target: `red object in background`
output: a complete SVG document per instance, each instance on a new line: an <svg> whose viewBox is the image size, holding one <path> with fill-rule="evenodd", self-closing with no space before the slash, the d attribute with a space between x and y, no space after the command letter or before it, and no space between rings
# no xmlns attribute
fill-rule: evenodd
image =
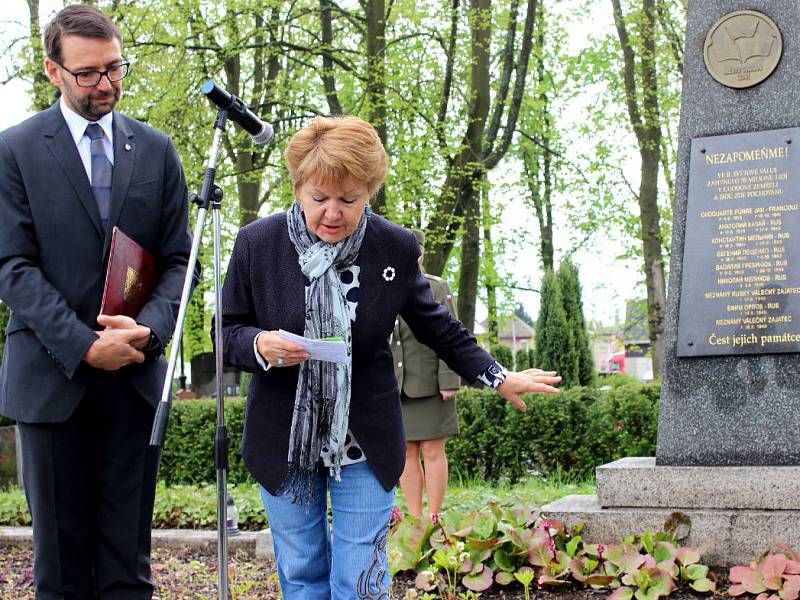
<svg viewBox="0 0 800 600"><path fill-rule="evenodd" d="M625 373L625 352L620 352L611 356L608 361L609 373Z"/></svg>
<svg viewBox="0 0 800 600"><path fill-rule="evenodd" d="M155 258L149 252L115 226L113 230L100 314L109 315L125 315L135 319L144 305L148 301L156 283L157 274Z"/></svg>

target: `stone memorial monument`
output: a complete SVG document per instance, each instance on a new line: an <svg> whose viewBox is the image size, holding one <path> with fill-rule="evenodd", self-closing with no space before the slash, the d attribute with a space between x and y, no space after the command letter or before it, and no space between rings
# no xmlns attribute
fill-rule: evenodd
<svg viewBox="0 0 800 600"><path fill-rule="evenodd" d="M800 13L796 0L713 1L689 0L686 38L664 366L656 458L628 458L597 468L597 496L570 496L546 506L543 512L571 523L586 520L585 539L612 543L646 528L658 529L672 512L684 512L692 521L691 533L685 543L704 550L704 560L717 565L746 563L779 542L800 548L800 374L800 102Z"/></svg>

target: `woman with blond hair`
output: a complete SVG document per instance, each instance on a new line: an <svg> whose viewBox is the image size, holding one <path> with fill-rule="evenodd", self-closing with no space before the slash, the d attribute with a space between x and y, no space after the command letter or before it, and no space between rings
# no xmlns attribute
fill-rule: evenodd
<svg viewBox="0 0 800 600"><path fill-rule="evenodd" d="M388 339L400 313L418 338L468 381L482 380L518 408L525 408L519 394L530 392L556 392L556 373L531 370L521 373L506 372L435 299L417 263L419 250L413 233L369 212L369 203L387 176L387 156L374 127L355 117L317 117L291 138L284 155L297 199L287 211L250 223L238 233L223 290L224 357L227 364L254 374L249 387L242 449L246 466L260 484L271 531L283 597L288 600L388 598L390 581L385 542L395 487L404 468L405 446L399 396ZM311 339L340 338L345 342L350 359L346 364L310 360L306 349L278 334L279 328ZM327 519L327 498L331 504L332 528Z"/></svg>

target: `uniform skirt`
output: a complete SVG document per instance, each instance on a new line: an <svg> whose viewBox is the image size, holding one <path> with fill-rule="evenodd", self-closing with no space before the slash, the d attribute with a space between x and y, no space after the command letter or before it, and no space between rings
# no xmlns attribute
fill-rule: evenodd
<svg viewBox="0 0 800 600"><path fill-rule="evenodd" d="M436 439L451 435L458 434L458 420L456 406L456 400L444 401L439 393L433 396L418 398L410 398L403 394L401 394L403 419L407 441L420 441Z"/></svg>

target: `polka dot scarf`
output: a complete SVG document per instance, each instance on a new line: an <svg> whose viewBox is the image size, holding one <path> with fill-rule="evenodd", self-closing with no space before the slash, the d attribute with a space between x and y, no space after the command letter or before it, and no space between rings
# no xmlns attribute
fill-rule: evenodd
<svg viewBox="0 0 800 600"><path fill-rule="evenodd" d="M313 483L317 462L321 456L330 467L331 474L339 481L348 423L351 392L351 363L346 364L307 360L300 365L289 444L287 481L295 504L309 504L313 498ZM295 202L287 213L288 231L290 239L299 256L299 266L311 284L305 287L305 325L304 336L313 339L340 337L347 343L348 354L352 355L351 321L345 292L337 272L352 265L358 256L366 227L366 212L362 217L354 232L342 241L335 243L325 243L307 229L300 204Z"/></svg>

